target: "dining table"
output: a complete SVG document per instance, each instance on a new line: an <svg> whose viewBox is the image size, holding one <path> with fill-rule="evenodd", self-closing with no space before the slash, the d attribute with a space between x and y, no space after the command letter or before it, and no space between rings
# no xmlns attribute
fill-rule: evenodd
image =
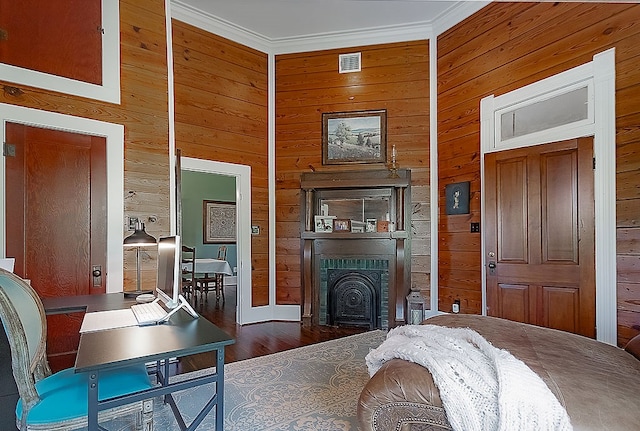
<svg viewBox="0 0 640 431"><path fill-rule="evenodd" d="M233 274L232 270L229 264L226 260L223 260L211 258L195 258L195 273L200 274L205 274L205 276L209 274L222 274L232 276ZM191 262L184 262L181 264L183 271L191 271L193 263Z"/></svg>
<svg viewBox="0 0 640 431"><path fill-rule="evenodd" d="M202 276L195 278L196 284L202 284L201 294L204 293L205 299L208 292L209 282L215 282L216 301L219 301L222 292L223 303L224 301L224 295L223 291L224 277L226 275L232 276L233 274L232 270L228 262L225 260L210 258L195 258L195 274L202 274ZM191 272L193 264L192 262L182 262L181 265L182 271ZM197 297L193 294L193 301ZM194 291L196 288L194 285Z"/></svg>

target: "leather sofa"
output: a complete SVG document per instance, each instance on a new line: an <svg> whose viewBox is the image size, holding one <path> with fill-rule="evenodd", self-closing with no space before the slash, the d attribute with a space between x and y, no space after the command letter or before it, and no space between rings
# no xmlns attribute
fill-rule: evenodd
<svg viewBox="0 0 640 431"><path fill-rule="evenodd" d="M568 412L574 431L627 431L640 428L640 334L623 349L602 343L589 338L561 331L485 316L448 314L433 317L422 323L452 327L468 327L478 332L496 347L506 350L525 363L540 376ZM361 431L435 431L452 430L443 407L439 392L428 370L422 366L400 359L392 359L384 364L370 380L361 393L358 405L358 420Z"/></svg>

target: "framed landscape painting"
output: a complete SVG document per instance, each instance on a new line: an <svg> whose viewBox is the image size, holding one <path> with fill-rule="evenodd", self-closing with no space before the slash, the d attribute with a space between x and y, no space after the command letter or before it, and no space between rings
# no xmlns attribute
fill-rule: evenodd
<svg viewBox="0 0 640 431"><path fill-rule="evenodd" d="M328 113L322 113L323 128L322 133L322 149L323 165L339 164L386 163L386 110L371 110L363 111Z"/></svg>

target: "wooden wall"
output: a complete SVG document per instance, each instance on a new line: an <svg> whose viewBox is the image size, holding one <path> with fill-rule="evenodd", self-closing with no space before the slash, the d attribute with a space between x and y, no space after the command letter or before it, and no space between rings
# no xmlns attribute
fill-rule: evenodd
<svg viewBox="0 0 640 431"><path fill-rule="evenodd" d="M267 62L266 55L176 21L173 25L176 111L176 144L184 156L251 165L252 171L253 223L261 226L261 235L252 239L253 305L268 304L267 137ZM156 237L170 233L169 194L172 187L169 182L167 70L164 3L152 0L120 0L121 104L117 105L1 82L0 102L125 125L125 166L124 189L125 217L136 216L146 222L147 231ZM143 264L142 283L147 289L155 285L154 254L142 253ZM135 288L135 253L125 251L124 289ZM128 234L123 225L123 236ZM149 222L150 215L156 222Z"/></svg>
<svg viewBox="0 0 640 431"><path fill-rule="evenodd" d="M0 81L0 102L125 125L124 191L125 216L141 217L145 222L150 215L156 217L156 222L146 224L147 231L154 236L165 235L170 231L168 198L169 188L166 43L164 6L162 2L151 0L120 0L121 105L75 97ZM125 287L135 288L135 253L125 251ZM155 270L153 265L143 264L143 287L149 288L155 284ZM150 258L143 252L144 262ZM123 223L123 238L126 233Z"/></svg>
<svg viewBox="0 0 640 431"><path fill-rule="evenodd" d="M377 109L387 109L387 143L389 155L392 144L396 144L399 167L412 169L412 200L415 207L412 247L412 285L427 290L430 269L429 186L429 86L428 41L411 42L281 55L276 58L276 277L277 304L299 304L301 299L300 258L300 175L304 172L379 169L381 165L367 165L323 166L321 145L322 113ZM362 71L358 73L338 74L338 54L362 51Z"/></svg>
<svg viewBox="0 0 640 431"><path fill-rule="evenodd" d="M252 235L252 304L256 306L269 304L268 238L269 234L268 213L267 80L267 55L179 21L173 21L173 42L176 112L176 147L180 149L183 156L247 165L251 166L252 204L252 224L261 226L260 235Z"/></svg>
<svg viewBox="0 0 640 431"><path fill-rule="evenodd" d="M616 47L617 185L617 245L618 343L622 345L640 330L640 190L640 96L640 69L638 63L640 56L640 5L590 3L493 3L438 37L438 137L439 182L443 185L452 182L471 180L471 213L467 216L445 216L441 209L439 228L439 301L441 310L449 310L454 298L461 298L462 313L477 313L481 312L481 260L480 235L469 233L469 222L480 221L480 192L479 103L482 98L491 94L499 95L590 61L595 53ZM442 191L440 195L440 209L444 208Z"/></svg>

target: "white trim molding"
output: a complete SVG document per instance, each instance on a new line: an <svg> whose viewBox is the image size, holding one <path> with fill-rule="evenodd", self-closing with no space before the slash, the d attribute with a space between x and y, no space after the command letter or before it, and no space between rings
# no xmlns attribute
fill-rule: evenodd
<svg viewBox="0 0 640 431"><path fill-rule="evenodd" d="M102 85L98 85L6 64L0 62L0 80L66 94L78 96L117 104L121 101L120 78L120 37L119 2L111 0L102 0L102 27L104 32L102 39Z"/></svg>
<svg viewBox="0 0 640 431"><path fill-rule="evenodd" d="M430 247L431 251L430 274L430 311L438 311L439 293L438 283L439 275L439 270L438 266L439 258L439 243L438 239L439 207L438 152L438 119L437 102L438 98L437 87L438 78L437 59L437 40L432 38L429 42L429 52L430 74L429 80L430 86L430 161L429 169L430 173L430 204L431 232Z"/></svg>
<svg viewBox="0 0 640 431"><path fill-rule="evenodd" d="M124 205L123 197L124 183L124 126L85 118L77 117L6 104L0 104L0 135L5 143L6 130L5 123L12 122L37 127L64 131L95 136L106 137L107 177L107 242L106 273L106 293L122 292L123 288L123 257ZM6 253L5 187L5 163L4 158L0 164L0 244L2 256Z"/></svg>
<svg viewBox="0 0 640 431"><path fill-rule="evenodd" d="M185 157L181 157L181 170L231 176L236 178L236 195L237 257L237 306L236 321L240 324L252 323L258 307L252 307L251 249L251 166Z"/></svg>
<svg viewBox="0 0 640 431"><path fill-rule="evenodd" d="M497 97L489 96L481 100L481 178L482 186L481 219L485 220L484 183L484 156L486 153L593 135L595 164L594 176L595 219L596 313L597 340L617 346L616 271L616 187L615 165L616 161L615 132L615 47L593 56L593 61ZM592 88L588 102L592 104L593 114L591 119L522 136L518 138L500 142L496 138L496 113L510 106L534 103L549 95L575 88L576 84ZM483 234L482 241L482 284L483 314L486 314L486 246Z"/></svg>
<svg viewBox="0 0 640 431"><path fill-rule="evenodd" d="M241 27L191 6L179 0L170 0L171 6L170 8L171 16L176 19L201 29L220 36L265 53L270 52L271 42L270 40L248 29Z"/></svg>
<svg viewBox="0 0 640 431"><path fill-rule="evenodd" d="M439 16L431 21L425 21L401 25L372 27L346 31L321 33L282 38L270 38L193 7L180 0L170 0L172 17L189 24L262 52L272 54L280 54L304 52L360 46L428 39L436 36L456 24L460 22L491 2L485 1L459 1Z"/></svg>

